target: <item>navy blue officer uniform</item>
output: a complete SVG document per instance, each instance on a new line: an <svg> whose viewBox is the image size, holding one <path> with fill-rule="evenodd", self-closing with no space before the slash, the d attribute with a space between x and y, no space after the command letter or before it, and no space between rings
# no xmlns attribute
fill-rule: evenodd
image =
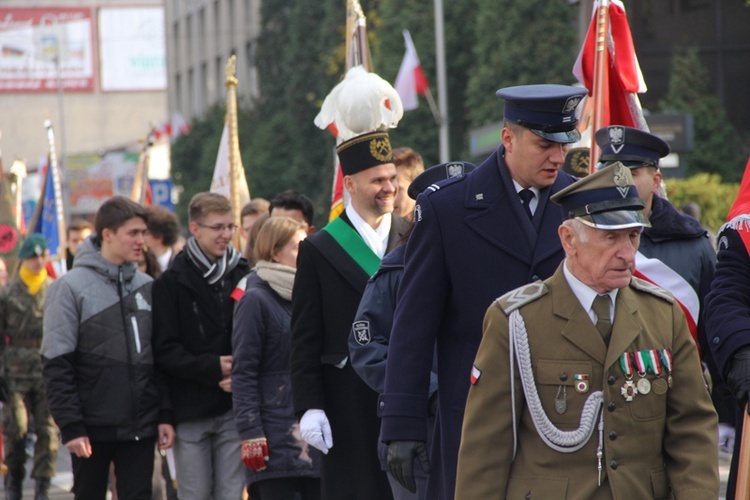
<svg viewBox="0 0 750 500"><path fill-rule="evenodd" d="M465 176L444 182L438 189L419 195L415 211L415 226L406 251L405 265L388 353L385 390L379 399L378 410L382 419L381 438L390 445L389 454L401 442L425 442L427 438L428 396L434 347L438 357L438 402L427 494L429 499L452 499L454 494L458 448L471 368L481 337L482 317L492 301L508 291L530 282L551 276L565 255L556 232L562 218L559 209L549 202L550 195L571 184L576 179L560 172L553 184L541 189L532 218L527 216L505 160L506 150L501 146L475 170ZM554 143L572 143L579 139L575 110L586 90L560 85L530 85L501 89L496 95L505 100L504 119Z"/></svg>
<svg viewBox="0 0 750 500"><path fill-rule="evenodd" d="M384 389L388 346L397 299L397 295L403 274L406 245L402 244L383 258L379 269L369 280L356 313L349 338L349 352L352 366L359 376L379 395ZM447 179L456 178L477 168L469 162L449 162L431 167L417 176L408 186L408 194L413 200L426 189L439 189L434 184ZM412 493L400 485L391 483L395 499L425 499L427 474L418 467L414 472L416 493ZM437 393L437 370L435 362L431 370L429 392L431 397ZM387 447L384 443L380 443L378 450L382 466L385 470ZM435 418L430 418L427 423L428 436L427 449L431 448L431 430ZM434 417L435 404L433 403L430 417Z"/></svg>

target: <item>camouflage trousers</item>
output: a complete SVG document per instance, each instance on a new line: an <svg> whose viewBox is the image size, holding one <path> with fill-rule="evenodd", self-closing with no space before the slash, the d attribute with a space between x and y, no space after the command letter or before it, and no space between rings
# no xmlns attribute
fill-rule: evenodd
<svg viewBox="0 0 750 500"><path fill-rule="evenodd" d="M25 474L26 450L26 435L30 430L34 432L37 438L34 449L33 466L30 477L37 479L54 477L59 443L59 431L50 414L44 386L41 377L30 379L8 379L9 391L8 400L3 409L3 429L5 456L5 462L11 474L23 478ZM33 419L33 429L29 429L29 421Z"/></svg>

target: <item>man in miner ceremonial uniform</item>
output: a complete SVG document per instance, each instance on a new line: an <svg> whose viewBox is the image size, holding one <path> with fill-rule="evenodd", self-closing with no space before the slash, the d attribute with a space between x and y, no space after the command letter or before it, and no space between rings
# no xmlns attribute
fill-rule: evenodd
<svg viewBox="0 0 750 500"><path fill-rule="evenodd" d="M717 499L719 491L717 455L717 418L703 380L697 352L681 308L668 292L632 276L641 229L649 226L629 169L617 162L557 193L552 199L561 205L564 221L558 232L567 257L552 277L509 292L494 302L485 315L483 338L472 371L459 455L456 497L464 499L516 498L563 499Z"/></svg>
<svg viewBox="0 0 750 500"><path fill-rule="evenodd" d="M323 452L321 481L322 497L328 500L342 499L379 500L391 498L389 483L378 462L377 447L380 422L376 414L377 395L355 372L348 357L348 338L352 323L369 276L377 270L384 255L395 247L408 229L408 222L393 213L397 174L387 131L376 131L358 135L340 144L337 149L346 188L351 197L345 211L321 230L312 234L300 244L292 300L291 330L292 334L291 370L293 401L303 439Z"/></svg>

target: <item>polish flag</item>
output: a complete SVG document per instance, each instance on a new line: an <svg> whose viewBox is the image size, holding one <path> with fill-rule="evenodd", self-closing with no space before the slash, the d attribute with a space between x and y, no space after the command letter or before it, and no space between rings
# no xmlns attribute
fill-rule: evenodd
<svg viewBox="0 0 750 500"><path fill-rule="evenodd" d="M426 95L429 85L420 63L418 55L408 30L404 30L403 33L405 40L406 52L397 76L394 86L402 101L404 111L411 110L418 108L418 94Z"/></svg>
<svg viewBox="0 0 750 500"><path fill-rule="evenodd" d="M589 91L589 95L596 102L602 102L601 108L604 114L601 118L601 126L616 125L624 125L644 130L648 130L637 93L645 93L647 89L636 54L633 40L623 2L619 0L595 0L593 14L586 38L573 68L573 74ZM596 58L597 26L597 12L602 3L608 4L609 28L606 38L608 50L606 78L608 84L603 95L594 95L594 62Z"/></svg>
<svg viewBox="0 0 750 500"><path fill-rule="evenodd" d="M641 252L637 252L635 262L635 276L658 286L670 292L683 310L691 335L698 346L697 330L700 308L699 297L690 284L681 276L670 268L659 259L645 257Z"/></svg>

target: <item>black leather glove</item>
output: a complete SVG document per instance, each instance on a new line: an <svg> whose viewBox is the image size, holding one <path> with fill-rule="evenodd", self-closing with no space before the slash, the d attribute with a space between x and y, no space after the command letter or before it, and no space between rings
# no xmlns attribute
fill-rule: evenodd
<svg viewBox="0 0 750 500"><path fill-rule="evenodd" d="M739 350L734 354L732 363L727 374L726 381L727 388L734 396L740 406L744 407L747 402L750 395L750 347L746 347Z"/></svg>
<svg viewBox="0 0 750 500"><path fill-rule="evenodd" d="M405 488L412 493L416 493L416 485L414 477L414 459L417 459L422 469L426 474L430 474L430 466L426 446L424 442L420 441L393 441L389 444L387 460L387 464L390 472L397 481Z"/></svg>

